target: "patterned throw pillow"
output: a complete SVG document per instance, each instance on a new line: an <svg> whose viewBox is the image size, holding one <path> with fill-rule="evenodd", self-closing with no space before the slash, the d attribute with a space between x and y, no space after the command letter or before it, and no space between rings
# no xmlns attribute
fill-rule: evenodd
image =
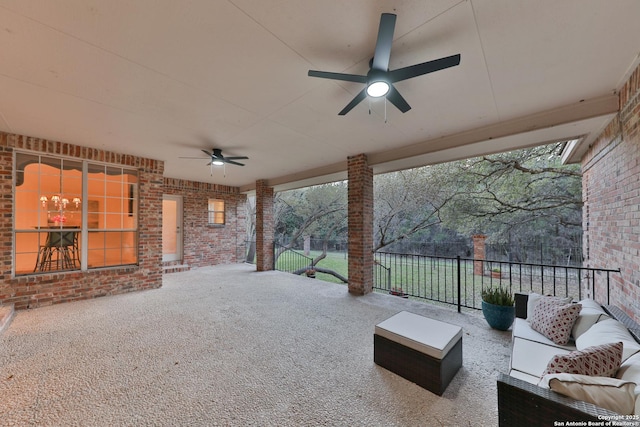
<svg viewBox="0 0 640 427"><path fill-rule="evenodd" d="M544 298L542 298L535 306L532 318L530 322L531 327L553 341L555 343L559 345L566 345L569 340L572 329L582 307L580 304L560 304L556 301Z"/></svg>
<svg viewBox="0 0 640 427"><path fill-rule="evenodd" d="M623 346L622 342L613 343L594 346L581 351L577 350L564 355L556 355L551 359L542 375L557 373L566 373L593 376L613 377L619 368L621 363Z"/></svg>
<svg viewBox="0 0 640 427"><path fill-rule="evenodd" d="M571 303L572 299L568 297L547 296L536 293L529 293L527 301L527 316L526 321L531 322L535 308L535 307L540 300L552 301L560 305Z"/></svg>

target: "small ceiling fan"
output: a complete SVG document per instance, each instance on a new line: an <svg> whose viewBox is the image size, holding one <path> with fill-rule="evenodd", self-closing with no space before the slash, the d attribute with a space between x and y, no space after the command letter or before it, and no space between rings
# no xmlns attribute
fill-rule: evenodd
<svg viewBox="0 0 640 427"><path fill-rule="evenodd" d="M367 85L344 109L340 111L338 115L345 115L369 95L374 98L385 97L404 114L412 108L392 84L394 83L455 66L459 65L461 56L460 54L450 56L394 70L388 69L396 18L396 14L383 13L381 16L377 40L373 58L370 62L370 69L366 76L359 75L309 70L308 76L330 79L362 83Z"/></svg>
<svg viewBox="0 0 640 427"><path fill-rule="evenodd" d="M207 155L210 159L209 163L206 164L211 166L211 172L213 176L213 166L222 166L228 164L239 166L244 166L244 164L236 161L237 160L250 159L246 156L229 156L227 157L223 156L221 149L214 148L210 152L206 150L202 149L201 151ZM180 157L187 159L202 159L202 157Z"/></svg>

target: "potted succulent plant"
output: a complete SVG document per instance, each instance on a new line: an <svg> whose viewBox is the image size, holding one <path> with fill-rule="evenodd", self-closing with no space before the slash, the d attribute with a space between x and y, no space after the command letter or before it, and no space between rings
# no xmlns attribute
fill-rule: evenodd
<svg viewBox="0 0 640 427"><path fill-rule="evenodd" d="M483 314L488 323L492 328L500 330L508 330L511 326L515 318L515 312L514 299L512 293L507 289L500 286L496 287L491 287L487 288L482 291L482 308Z"/></svg>

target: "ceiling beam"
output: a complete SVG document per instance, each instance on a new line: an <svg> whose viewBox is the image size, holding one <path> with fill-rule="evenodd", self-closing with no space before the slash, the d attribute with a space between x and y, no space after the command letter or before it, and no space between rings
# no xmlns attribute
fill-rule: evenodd
<svg viewBox="0 0 640 427"><path fill-rule="evenodd" d="M619 106L617 94L588 100L584 100L574 104L506 121L462 132L383 152L368 155L370 166L402 159L437 152L442 150L454 148L476 143L538 130L610 114L617 112Z"/></svg>

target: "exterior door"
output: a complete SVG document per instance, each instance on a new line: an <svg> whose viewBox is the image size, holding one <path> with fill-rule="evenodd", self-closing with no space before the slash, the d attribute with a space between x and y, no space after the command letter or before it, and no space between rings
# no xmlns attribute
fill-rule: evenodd
<svg viewBox="0 0 640 427"><path fill-rule="evenodd" d="M163 195L163 202L162 216L163 220L163 231L162 235L163 243L163 262L174 261L182 261L182 198L178 196Z"/></svg>

